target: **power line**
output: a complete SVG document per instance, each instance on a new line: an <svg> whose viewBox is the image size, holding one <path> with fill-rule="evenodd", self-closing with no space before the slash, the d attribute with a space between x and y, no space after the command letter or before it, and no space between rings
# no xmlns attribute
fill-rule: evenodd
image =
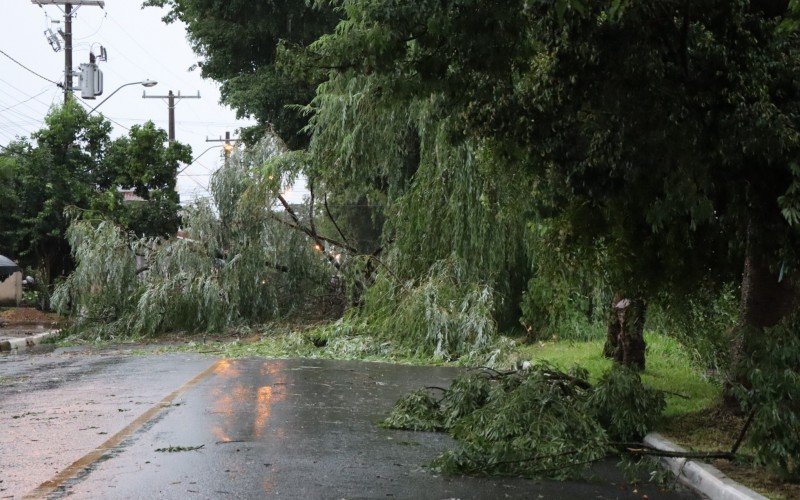
<svg viewBox="0 0 800 500"><path fill-rule="evenodd" d="M20 95L14 95L0 88L0 92L10 97L15 101L21 97L25 98L30 96L28 93L6 81L0 78L0 82L14 91ZM45 102L37 98L32 99L38 103L44 106L48 109L52 106L52 102L50 103ZM29 109L35 113L39 113L42 111L34 107L30 104L25 103L25 108ZM51 89L55 91L58 89Z"/></svg>
<svg viewBox="0 0 800 500"><path fill-rule="evenodd" d="M2 109L0 109L0 113L11 109L15 107L28 102L35 99L41 95L51 90L49 87L48 88L35 95L28 98L15 104Z"/></svg>
<svg viewBox="0 0 800 500"><path fill-rule="evenodd" d="M112 15L107 18L126 36L146 54L148 58L148 60L154 62L161 67L186 86L191 86L191 83L186 80L180 75L175 72L172 67L169 66L162 62L160 57L158 57L150 52L147 48L140 43L139 38L141 37L136 37L130 34L122 24L116 21Z"/></svg>
<svg viewBox="0 0 800 500"><path fill-rule="evenodd" d="M0 53L4 55L12 61L24 69L33 74L55 85L59 85L59 83L52 80L48 78L43 76L35 71L29 68L17 60L1 49L0 48Z"/></svg>
<svg viewBox="0 0 800 500"><path fill-rule="evenodd" d="M130 128L101 113L104 118L110 121L120 127L129 132ZM86 101L79 97L78 96L78 101L88 109L92 109L92 108L91 104L86 102Z"/></svg>

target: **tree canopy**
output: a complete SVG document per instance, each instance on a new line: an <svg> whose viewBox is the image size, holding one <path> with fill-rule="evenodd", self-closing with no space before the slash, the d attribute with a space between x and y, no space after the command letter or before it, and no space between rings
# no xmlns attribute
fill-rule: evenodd
<svg viewBox="0 0 800 500"><path fill-rule="evenodd" d="M281 3L254 7L234 2L223 7L203 0L147 2L171 8L167 18L185 20L206 75L222 81L228 103L248 115L257 99L273 99L270 105L260 104L262 122L284 123L285 113L305 110L310 138L304 171L317 189L338 199L366 200L386 215L382 233L397 276L418 279L436 262L453 257L465 262L473 280L489 282L501 295L497 313L511 325L522 312L525 324L543 323L536 315L558 316L555 296L568 294L568 302L592 309L616 292L648 300L676 300L701 287L719 288L740 278L746 261L745 283L782 282L783 291L761 285L751 296L785 296L777 302L793 304L791 285L797 264L798 188L798 41L796 8L785 1L619 1L546 0L527 2L342 0L289 7ZM314 96L275 92L274 70L304 92L315 88ZM306 144L295 136L297 128L277 126L293 148ZM255 93L243 102L232 96L242 84ZM774 319L758 314L766 325L787 311L776 305Z"/></svg>
<svg viewBox="0 0 800 500"><path fill-rule="evenodd" d="M111 124L101 116L90 116L73 100L54 109L46 116L44 127L31 135L32 142L22 139L10 144L0 155L0 174L8 177L2 188L10 193L2 202L15 204L2 212L3 234L2 251L19 259L21 264L42 271L48 280L70 271L72 265L65 233L70 220L64 209L69 207L104 215L119 221L124 227L139 234L155 236L174 233L178 226L178 197L175 191L175 176L179 163L191 161L191 147L176 142L166 145L166 132L149 123L132 126L127 136L111 140ZM131 190L146 201L131 204L123 203L122 189Z"/></svg>
<svg viewBox="0 0 800 500"><path fill-rule="evenodd" d="M309 138L303 130L307 120L300 111L290 105L307 103L313 96L316 83L286 72L275 58L280 44L303 47L335 26L338 16L326 2L311 2L284 0L261 2L242 0L219 2L215 0L147 0L143 6L167 7L164 22L180 21L186 24L188 37L200 59L198 63L203 76L220 81L222 102L234 108L240 117L253 117L259 124L242 132L251 144L263 136L267 130L273 129L293 148L303 147Z"/></svg>

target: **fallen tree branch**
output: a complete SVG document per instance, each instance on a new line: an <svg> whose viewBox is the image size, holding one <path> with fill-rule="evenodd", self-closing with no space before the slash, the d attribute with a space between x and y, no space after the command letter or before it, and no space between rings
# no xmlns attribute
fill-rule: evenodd
<svg viewBox="0 0 800 500"><path fill-rule="evenodd" d="M324 199L324 206L328 217L331 221L344 242L347 242L347 239L337 222L333 216L328 205L327 194L325 194Z"/></svg>
<svg viewBox="0 0 800 500"><path fill-rule="evenodd" d="M709 459L718 459L733 460L736 454L730 452L724 451L696 452L684 451L674 451L662 450L642 443L630 442L611 442L610 445L622 449L627 453L635 455L642 455L675 458L700 459L704 460Z"/></svg>
<svg viewBox="0 0 800 500"><path fill-rule="evenodd" d="M660 389L656 389L660 392L682 398L686 400L690 400L691 399L689 396L679 393L671 391Z"/></svg>
<svg viewBox="0 0 800 500"><path fill-rule="evenodd" d="M755 407L750 412L746 421L738 437L731 450L731 454L735 454L738 450L745 436L747 431L753 420L755 413Z"/></svg>
<svg viewBox="0 0 800 500"><path fill-rule="evenodd" d="M328 243L343 249L356 255L362 255L357 249L350 244L320 235L310 228L303 226L299 219L294 211L282 195L278 195L278 199L294 222L287 221L283 218L275 214L270 214L271 218L291 228L302 232L314 240L317 245L324 249L324 243ZM380 246L373 254L365 256L371 261L373 261L382 266L397 282L400 278L384 263L376 256L384 249ZM339 270L340 265L333 256L328 255L328 260Z"/></svg>
<svg viewBox="0 0 800 500"><path fill-rule="evenodd" d="M356 249L350 245L346 243L322 236L303 225L294 211L282 195L278 194L278 199L294 222L294 224L284 220L278 216L273 214L272 218L287 225L287 226L303 232L313 239L320 245L324 247L323 242L326 242L354 253L358 253Z"/></svg>

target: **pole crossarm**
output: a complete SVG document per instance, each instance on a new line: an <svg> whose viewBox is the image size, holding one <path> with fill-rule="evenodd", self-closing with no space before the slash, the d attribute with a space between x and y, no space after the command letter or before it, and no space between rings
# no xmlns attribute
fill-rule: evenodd
<svg viewBox="0 0 800 500"><path fill-rule="evenodd" d="M206 138L206 142L220 142L224 143L223 147L225 150L227 156L233 148L233 143L238 142L242 139L238 138L232 138L229 131L226 131L225 138L212 139Z"/></svg>
<svg viewBox="0 0 800 500"><path fill-rule="evenodd" d="M170 142L175 141L175 114L176 100L191 98L195 98L199 99L201 97L199 91L198 91L196 95L181 95L179 90L176 95L171 89L167 95L148 95L144 92L141 98L148 99L168 99L168 137Z"/></svg>
<svg viewBox="0 0 800 500"><path fill-rule="evenodd" d="M73 45L72 24L74 12L72 7L91 6L97 6L104 9L105 2L102 0L31 0L31 4L38 5L41 9L45 5L64 5L64 30L63 34L64 42L64 79L63 83L64 99L65 105L68 101L73 89L73 74L72 70L73 60Z"/></svg>
<svg viewBox="0 0 800 500"><path fill-rule="evenodd" d="M65 5L70 4L76 6L98 6L104 8L105 1L101 0L31 0L31 3L37 5L41 6L46 5Z"/></svg>

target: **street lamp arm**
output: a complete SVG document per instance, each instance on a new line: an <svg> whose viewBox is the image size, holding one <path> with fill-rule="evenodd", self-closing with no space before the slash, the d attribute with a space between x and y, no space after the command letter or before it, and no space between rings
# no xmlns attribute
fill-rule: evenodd
<svg viewBox="0 0 800 500"><path fill-rule="evenodd" d="M201 157L206 153L212 149L216 148L223 147L223 145L212 145L198 155L189 163L184 167L176 173L176 176L180 174L193 164Z"/></svg>
<svg viewBox="0 0 800 500"><path fill-rule="evenodd" d="M143 81L131 82L123 84L113 91L109 95L90 110L88 111L87 115L91 115L94 111L124 87L134 85L142 85L146 87L150 87L155 86L157 82L149 80L145 80Z"/></svg>

